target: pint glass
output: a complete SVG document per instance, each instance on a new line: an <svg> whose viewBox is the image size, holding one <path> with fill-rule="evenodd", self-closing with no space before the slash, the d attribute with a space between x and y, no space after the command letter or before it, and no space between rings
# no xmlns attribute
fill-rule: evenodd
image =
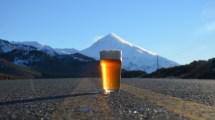
<svg viewBox="0 0 215 120"><path fill-rule="evenodd" d="M102 86L105 92L109 93L112 92L118 92L120 87L121 74L122 58L122 53L121 51L113 50L103 50L105 51L100 51L100 63L102 78Z"/></svg>

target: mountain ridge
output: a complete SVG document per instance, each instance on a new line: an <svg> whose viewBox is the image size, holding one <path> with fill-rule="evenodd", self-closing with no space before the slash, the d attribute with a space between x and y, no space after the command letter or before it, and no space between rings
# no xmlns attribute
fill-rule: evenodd
<svg viewBox="0 0 215 120"><path fill-rule="evenodd" d="M9 78L20 78L20 74L22 78L29 78L28 74L33 77L30 78L56 78L81 77L92 77L99 76L99 70L98 68L99 62L94 59L84 55L78 53L66 55L61 55L57 54L53 56L49 54L45 51L43 50L39 50L35 47L21 44L11 43L5 40L0 40L0 59L6 60L6 62L0 62L0 66L2 66L5 68L11 68L9 69L1 69L0 74L0 79ZM35 74L31 74L34 73L30 71L36 71L34 72L39 73L39 75ZM21 69L24 72L20 73Z"/></svg>
<svg viewBox="0 0 215 120"><path fill-rule="evenodd" d="M55 54L63 55L67 55L76 53L80 52L76 49L74 48L53 48L47 45L39 43L40 42L32 41L16 42L12 41L11 43L19 45L17 44L21 44L35 47L37 50L46 52L47 53L52 56L57 55Z"/></svg>

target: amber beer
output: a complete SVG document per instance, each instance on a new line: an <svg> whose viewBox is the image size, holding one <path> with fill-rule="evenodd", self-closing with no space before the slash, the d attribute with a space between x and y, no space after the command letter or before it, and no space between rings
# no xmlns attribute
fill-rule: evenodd
<svg viewBox="0 0 215 120"><path fill-rule="evenodd" d="M100 64L102 76L102 85L105 92L118 92L120 87L121 74L122 58L122 53L121 51L113 50L105 50L100 52Z"/></svg>

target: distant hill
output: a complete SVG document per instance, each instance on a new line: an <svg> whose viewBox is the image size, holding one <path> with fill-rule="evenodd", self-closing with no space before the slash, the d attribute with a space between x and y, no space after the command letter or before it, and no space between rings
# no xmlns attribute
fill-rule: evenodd
<svg viewBox="0 0 215 120"><path fill-rule="evenodd" d="M26 53L25 51L21 50L14 50L8 53L0 54L1 58L5 59L11 63L15 63L18 65L15 65L23 68L23 67L27 69L36 71L40 73L42 78L46 78L73 77L95 77L99 75L98 66L99 66L99 62L93 59L78 53L70 55L66 55L50 56L43 52L39 51L31 51Z"/></svg>
<svg viewBox="0 0 215 120"><path fill-rule="evenodd" d="M14 79L29 78L37 78L41 77L41 73L25 67L17 65L8 61L4 59L0 58L0 79Z"/></svg>
<svg viewBox="0 0 215 120"><path fill-rule="evenodd" d="M160 69L157 71L151 74L144 77L154 77L167 78L165 77L174 78L191 78L208 79L215 79L215 58L212 59L210 59L207 61L199 60L201 61L195 61L187 65L183 65L175 67L164 69Z"/></svg>
<svg viewBox="0 0 215 120"><path fill-rule="evenodd" d="M140 78L145 76L148 74L146 72L138 70L129 71L122 69L121 76L123 78Z"/></svg>

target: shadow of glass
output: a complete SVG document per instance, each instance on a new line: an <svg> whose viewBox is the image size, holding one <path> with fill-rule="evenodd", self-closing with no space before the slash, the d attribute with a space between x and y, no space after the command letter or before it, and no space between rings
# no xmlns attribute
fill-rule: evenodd
<svg viewBox="0 0 215 120"><path fill-rule="evenodd" d="M89 95L99 94L103 94L103 92L101 91L88 91L90 92L77 93L66 95L53 96L45 97L41 97L28 99L16 100L8 101L4 101L0 102L0 106L13 105L13 104L24 103L37 102L49 100L53 100L62 99L70 97L80 96Z"/></svg>

